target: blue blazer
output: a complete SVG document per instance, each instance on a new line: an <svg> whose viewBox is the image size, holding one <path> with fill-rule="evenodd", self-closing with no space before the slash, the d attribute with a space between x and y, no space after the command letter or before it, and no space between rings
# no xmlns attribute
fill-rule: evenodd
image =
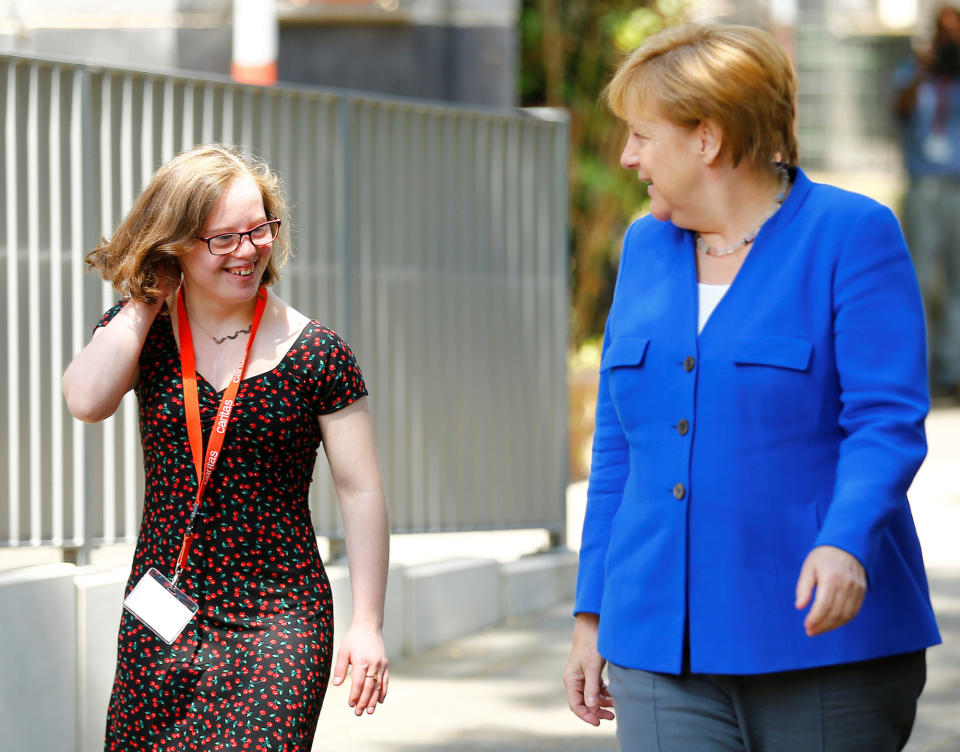
<svg viewBox="0 0 960 752"><path fill-rule="evenodd" d="M698 285L692 233L648 216L635 221L626 234L602 351L594 444L578 576L576 612L599 613L599 650L607 660L626 667L669 673L681 672L685 629L688 633L690 671L738 674L771 672L850 662L920 649L940 642L906 492L926 452L923 421L928 409L923 311L913 268L895 216L867 197L811 182L800 170L782 208L764 225L734 282L698 336ZM794 608L796 582L805 556L817 545L834 545L854 555L866 569L869 587L860 612L848 625L812 639L804 634L803 613Z"/></svg>

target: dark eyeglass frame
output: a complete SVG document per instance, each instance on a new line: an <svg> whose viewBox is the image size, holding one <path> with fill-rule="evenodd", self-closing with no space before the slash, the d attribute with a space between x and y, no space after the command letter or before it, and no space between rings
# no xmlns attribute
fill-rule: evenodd
<svg viewBox="0 0 960 752"><path fill-rule="evenodd" d="M236 252L242 244L244 236L248 236L252 245L258 248L268 245L274 242L278 236L282 221L268 212L267 215L269 219L244 232L235 232L219 233L209 237L197 236L199 239L204 241L211 255L218 256L229 255ZM220 237L228 236L237 235L237 244L229 251L215 252L210 245L210 241ZM254 240L253 233L267 225L274 226L274 233L272 238L265 242L259 243Z"/></svg>

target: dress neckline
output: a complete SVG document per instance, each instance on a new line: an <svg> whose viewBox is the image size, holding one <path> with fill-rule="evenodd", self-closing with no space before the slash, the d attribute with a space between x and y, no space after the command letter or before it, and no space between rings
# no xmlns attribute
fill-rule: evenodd
<svg viewBox="0 0 960 752"><path fill-rule="evenodd" d="M309 319L293 339L289 347L277 362L272 367L260 372L248 374L245 373L241 381L241 388L244 383L278 371L299 347L309 328L319 325L314 319ZM163 309L166 313L166 333L179 364L179 346L173 331L171 317L165 304ZM202 383L208 389L217 395L222 394L226 388L218 390L198 369L196 373L198 383Z"/></svg>

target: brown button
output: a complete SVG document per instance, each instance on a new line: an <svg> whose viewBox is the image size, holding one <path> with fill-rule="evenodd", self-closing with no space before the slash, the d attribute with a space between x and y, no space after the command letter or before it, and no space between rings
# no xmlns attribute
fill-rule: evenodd
<svg viewBox="0 0 960 752"><path fill-rule="evenodd" d="M677 429L679 434L683 436L687 434L689 430L689 424L687 420L681 419L677 425Z"/></svg>
<svg viewBox="0 0 960 752"><path fill-rule="evenodd" d="M690 372L694 369L696 362L694 356L687 356L684 361L684 367L686 372Z"/></svg>
<svg viewBox="0 0 960 752"><path fill-rule="evenodd" d="M677 483L673 488L673 493L674 497L678 500L682 500L685 496L685 486L681 483Z"/></svg>

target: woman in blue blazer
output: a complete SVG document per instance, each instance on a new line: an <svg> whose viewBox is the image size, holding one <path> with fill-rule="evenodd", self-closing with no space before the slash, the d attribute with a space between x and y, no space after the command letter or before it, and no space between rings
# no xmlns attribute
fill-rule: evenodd
<svg viewBox="0 0 960 752"><path fill-rule="evenodd" d="M798 168L794 130L796 83L788 58L767 33L746 26L688 25L657 34L622 62L605 94L629 129L621 163L649 184L650 214L633 223L626 235L603 345L592 465L580 557L573 648L563 677L572 711L594 726L617 713L620 749L689 752L727 750L859 752L902 749L909 735L925 676L924 649L940 641L906 492L925 454L924 420L928 406L923 314L914 271L897 223L890 210L863 196L813 182ZM607 663L610 688L600 678Z"/></svg>

